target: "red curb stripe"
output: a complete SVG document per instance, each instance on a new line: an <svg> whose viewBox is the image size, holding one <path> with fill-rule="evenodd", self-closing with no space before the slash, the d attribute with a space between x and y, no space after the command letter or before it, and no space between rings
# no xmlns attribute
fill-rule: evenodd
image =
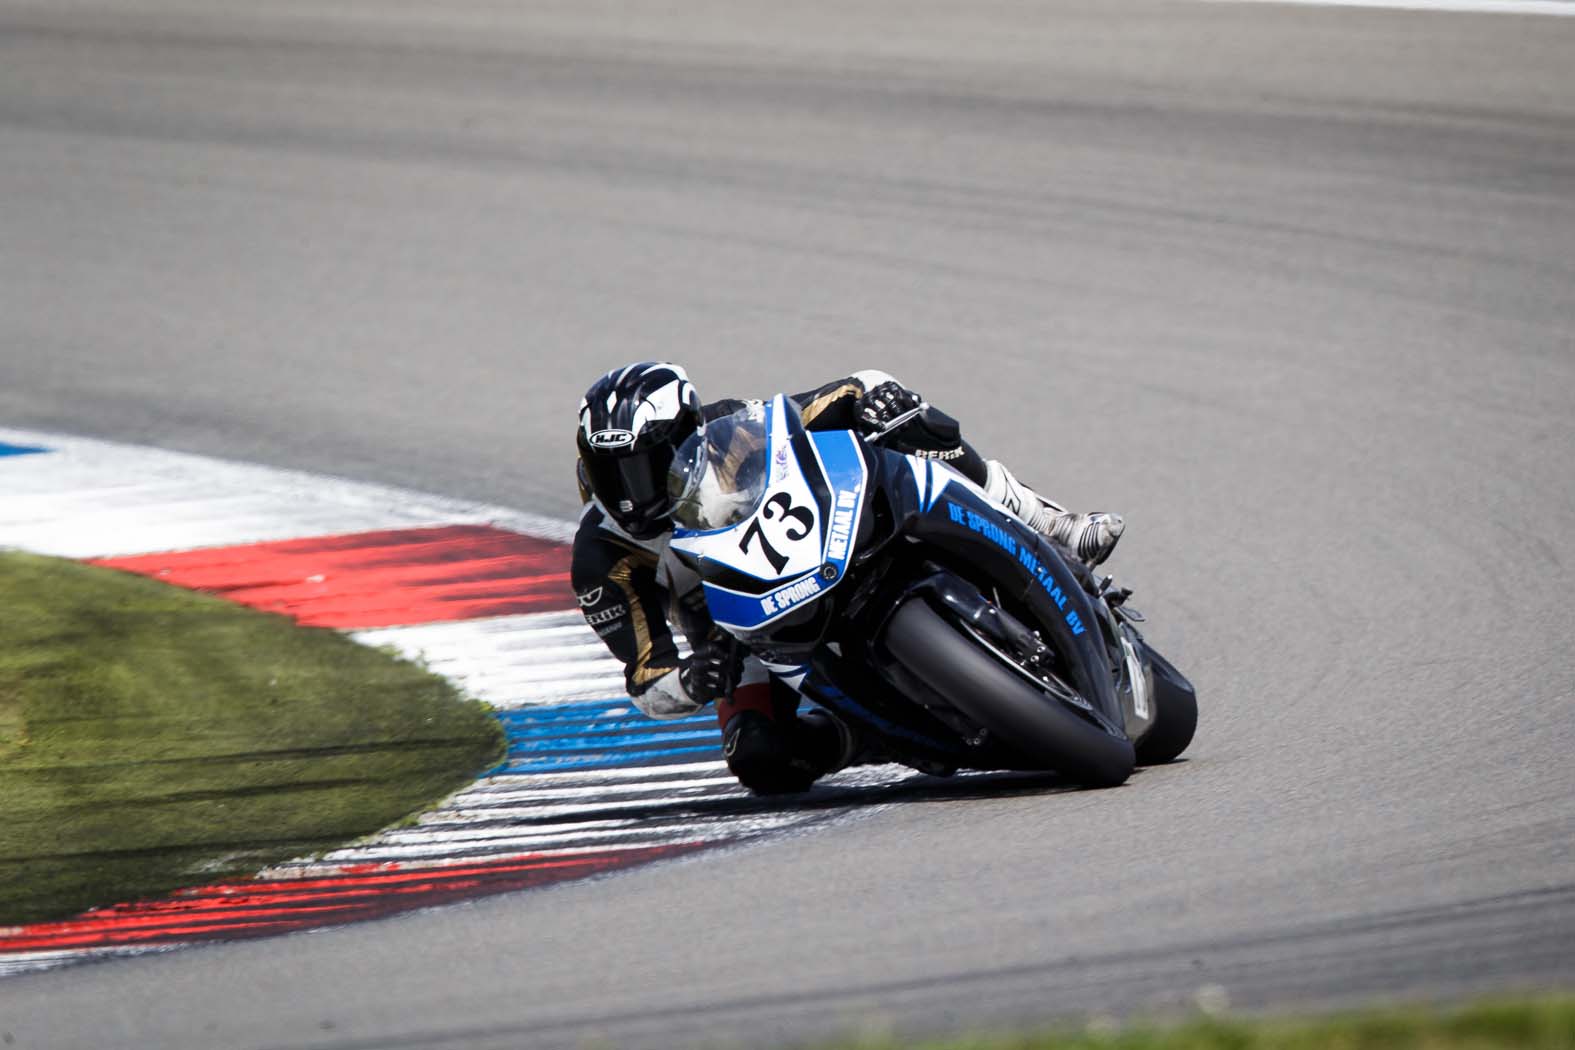
<svg viewBox="0 0 1575 1050"><path fill-rule="evenodd" d="M176 898L146 901L90 911L78 919L17 927L0 937L0 953L135 945L150 946L205 940L253 937L363 920L456 901L594 875L692 851L704 844L695 842L564 856L524 855L451 869L439 867L397 873L408 882L393 884L387 872L365 878L290 879L214 885L181 892ZM287 891L302 884L322 886L325 892L304 897Z"/></svg>
<svg viewBox="0 0 1575 1050"><path fill-rule="evenodd" d="M569 546L487 526L447 526L421 529L390 530L138 556L98 559L94 563L163 580L181 586L216 594L243 605L292 616L306 626L357 629L450 621L524 613L572 610L577 607L569 582Z"/></svg>

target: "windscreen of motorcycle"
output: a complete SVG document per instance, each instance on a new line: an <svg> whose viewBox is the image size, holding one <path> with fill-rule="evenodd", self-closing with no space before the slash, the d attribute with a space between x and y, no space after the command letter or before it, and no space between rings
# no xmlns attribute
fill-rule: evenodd
<svg viewBox="0 0 1575 1050"><path fill-rule="evenodd" d="M823 597L840 582L853 550L863 504L867 469L858 436L848 431L805 432L795 404L780 394L771 401L707 425L705 434L680 450L670 476L676 505L671 550L701 575L708 610L716 623L736 633L757 632Z"/></svg>
<svg viewBox="0 0 1575 1050"><path fill-rule="evenodd" d="M668 477L668 491L673 500L673 519L679 526L701 532L728 528L751 516L759 506L768 484L766 406L757 402L725 417L710 422L690 436L676 451Z"/></svg>

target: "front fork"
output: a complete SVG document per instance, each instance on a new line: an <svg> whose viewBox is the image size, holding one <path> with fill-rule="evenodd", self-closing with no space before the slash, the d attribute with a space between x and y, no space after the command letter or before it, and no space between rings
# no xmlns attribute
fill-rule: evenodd
<svg viewBox="0 0 1575 1050"><path fill-rule="evenodd" d="M1107 575L1095 581L1090 573L1087 578L1080 578L1096 605L1104 638L1110 654L1117 696L1123 713L1127 736L1135 742L1154 725L1155 716L1153 669L1147 655L1147 646L1134 623L1144 620L1139 612L1122 607L1128 591L1111 591L1113 577ZM1119 596L1119 602L1110 601L1112 595Z"/></svg>

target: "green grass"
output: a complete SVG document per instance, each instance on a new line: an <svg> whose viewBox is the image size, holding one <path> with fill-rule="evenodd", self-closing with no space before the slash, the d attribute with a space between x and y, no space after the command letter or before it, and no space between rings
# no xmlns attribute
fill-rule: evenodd
<svg viewBox="0 0 1575 1050"><path fill-rule="evenodd" d="M986 1035L927 1040L889 1038L826 1044L824 1050L1182 1050L1509 1050L1575 1050L1575 999L1566 996L1533 1000L1489 1002L1449 1011L1422 1009L1374 1010L1306 1020L1231 1020L1208 1018L1171 1026L1097 1024L1084 1031L1048 1031L1030 1034Z"/></svg>
<svg viewBox="0 0 1575 1050"><path fill-rule="evenodd" d="M438 676L329 632L136 576L62 560L0 551L0 925L72 916L88 907L156 895L181 886L250 874L265 865L325 850L399 821L463 785L503 754L502 730L481 704L463 700Z"/></svg>

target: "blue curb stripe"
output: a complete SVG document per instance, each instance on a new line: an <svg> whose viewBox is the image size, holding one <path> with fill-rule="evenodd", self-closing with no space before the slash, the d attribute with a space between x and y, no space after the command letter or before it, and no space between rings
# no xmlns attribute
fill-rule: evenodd
<svg viewBox="0 0 1575 1050"><path fill-rule="evenodd" d="M543 754L566 754L584 751L600 751L619 750L642 751L665 745L698 743L708 741L719 742L719 735L714 729L687 733L644 733L640 734L564 736L546 739L532 739L521 742L519 746L510 748L510 754L528 755Z"/></svg>
<svg viewBox="0 0 1575 1050"><path fill-rule="evenodd" d="M510 754L523 756L536 755L563 755L590 751L599 752L622 751L640 753L710 740L720 745L719 735L713 732L677 734L642 734L625 737L608 736L598 737L567 737L554 741L526 740L511 748Z"/></svg>
<svg viewBox="0 0 1575 1050"><path fill-rule="evenodd" d="M693 762L708 757L721 760L720 737L713 714L709 711L680 719L657 720L641 715L627 696L606 699L518 709L497 713L507 737L507 757L504 764L489 772L489 776L658 766Z"/></svg>
<svg viewBox="0 0 1575 1050"><path fill-rule="evenodd" d="M657 720L641 715L628 696L608 699L538 706L495 712L506 734L506 761L488 772L483 777L570 772L589 772L622 768L648 768L710 760L723 762L720 735L713 712L707 711L679 719ZM813 708L806 702L800 706L800 713Z"/></svg>
<svg viewBox="0 0 1575 1050"><path fill-rule="evenodd" d="M511 736L544 740L555 737L591 734L603 737L626 733L646 734L655 733L693 732L706 728L716 729L715 719L709 717L702 720L689 719L665 721L647 719L601 723L580 723L568 722L536 726L505 725Z"/></svg>
<svg viewBox="0 0 1575 1050"><path fill-rule="evenodd" d="M50 450L44 447L12 445L0 442L0 457L12 456L50 452Z"/></svg>

